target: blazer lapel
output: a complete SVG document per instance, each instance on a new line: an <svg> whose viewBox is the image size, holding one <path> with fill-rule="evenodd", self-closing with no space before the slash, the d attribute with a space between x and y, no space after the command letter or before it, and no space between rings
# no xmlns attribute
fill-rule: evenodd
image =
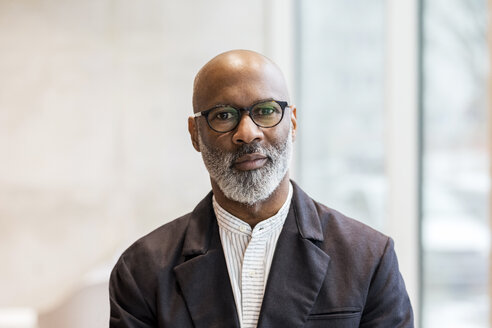
<svg viewBox="0 0 492 328"><path fill-rule="evenodd" d="M195 209L191 215L183 247L183 255L186 261L173 268L195 327L239 327L239 322L233 294L228 273L211 199L210 193Z"/></svg>
<svg viewBox="0 0 492 328"><path fill-rule="evenodd" d="M259 319L258 327L303 327L316 299L327 272L330 257L319 248L315 243L323 240L322 229L315 206L312 200L294 184L294 192L289 213L278 241L267 283Z"/></svg>

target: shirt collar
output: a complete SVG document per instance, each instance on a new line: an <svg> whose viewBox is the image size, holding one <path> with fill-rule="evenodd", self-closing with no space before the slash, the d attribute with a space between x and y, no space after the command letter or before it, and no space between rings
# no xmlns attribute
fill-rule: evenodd
<svg viewBox="0 0 492 328"><path fill-rule="evenodd" d="M279 229L283 226L289 210L293 192L293 187L289 181L289 188L288 195L283 205L275 215L260 222L252 230L250 225L241 219L236 217L228 212L219 205L214 196L213 199L213 206L219 227L235 234L252 235L256 235L258 236L268 234Z"/></svg>

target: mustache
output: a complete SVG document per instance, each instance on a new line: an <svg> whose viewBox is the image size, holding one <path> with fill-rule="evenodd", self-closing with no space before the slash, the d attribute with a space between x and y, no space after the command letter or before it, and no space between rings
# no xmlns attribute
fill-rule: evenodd
<svg viewBox="0 0 492 328"><path fill-rule="evenodd" d="M257 153L261 154L267 157L267 158L270 162L272 159L270 152L268 149L257 144L243 144L235 151L230 153L230 167L232 168L235 162L241 157L248 154Z"/></svg>

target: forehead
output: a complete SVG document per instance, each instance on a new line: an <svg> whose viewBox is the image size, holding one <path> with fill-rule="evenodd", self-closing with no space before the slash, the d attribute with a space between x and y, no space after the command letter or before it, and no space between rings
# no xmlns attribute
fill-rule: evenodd
<svg viewBox="0 0 492 328"><path fill-rule="evenodd" d="M218 104L229 104L244 107L263 99L272 99L288 101L288 94L284 79L282 74L276 65L267 61L254 58L256 60L246 60L243 58L232 58L232 59L216 63L206 66L199 73L195 82L193 102L195 112L207 109Z"/></svg>

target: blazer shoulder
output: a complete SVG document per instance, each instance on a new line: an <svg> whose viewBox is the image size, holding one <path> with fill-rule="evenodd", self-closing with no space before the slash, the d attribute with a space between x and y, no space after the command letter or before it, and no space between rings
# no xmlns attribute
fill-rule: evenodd
<svg viewBox="0 0 492 328"><path fill-rule="evenodd" d="M326 244L334 248L340 249L341 248L360 254L372 255L378 259L384 253L387 247L393 243L390 237L363 223L355 219L349 217L335 210L313 200L318 213Z"/></svg>
<svg viewBox="0 0 492 328"><path fill-rule="evenodd" d="M187 229L191 213L188 213L161 226L140 238L127 248L121 255L116 266L122 261L131 266L161 267L176 261L181 254L184 237Z"/></svg>
<svg viewBox="0 0 492 328"><path fill-rule="evenodd" d="M339 253L348 254L360 254L362 256L374 253L375 257L381 256L390 242L390 238L378 231L361 222L347 216L314 200L292 181L294 188L293 207L297 214L298 220L298 224L301 235L311 237L312 239L322 241L320 245L326 251L331 250L335 250Z"/></svg>

